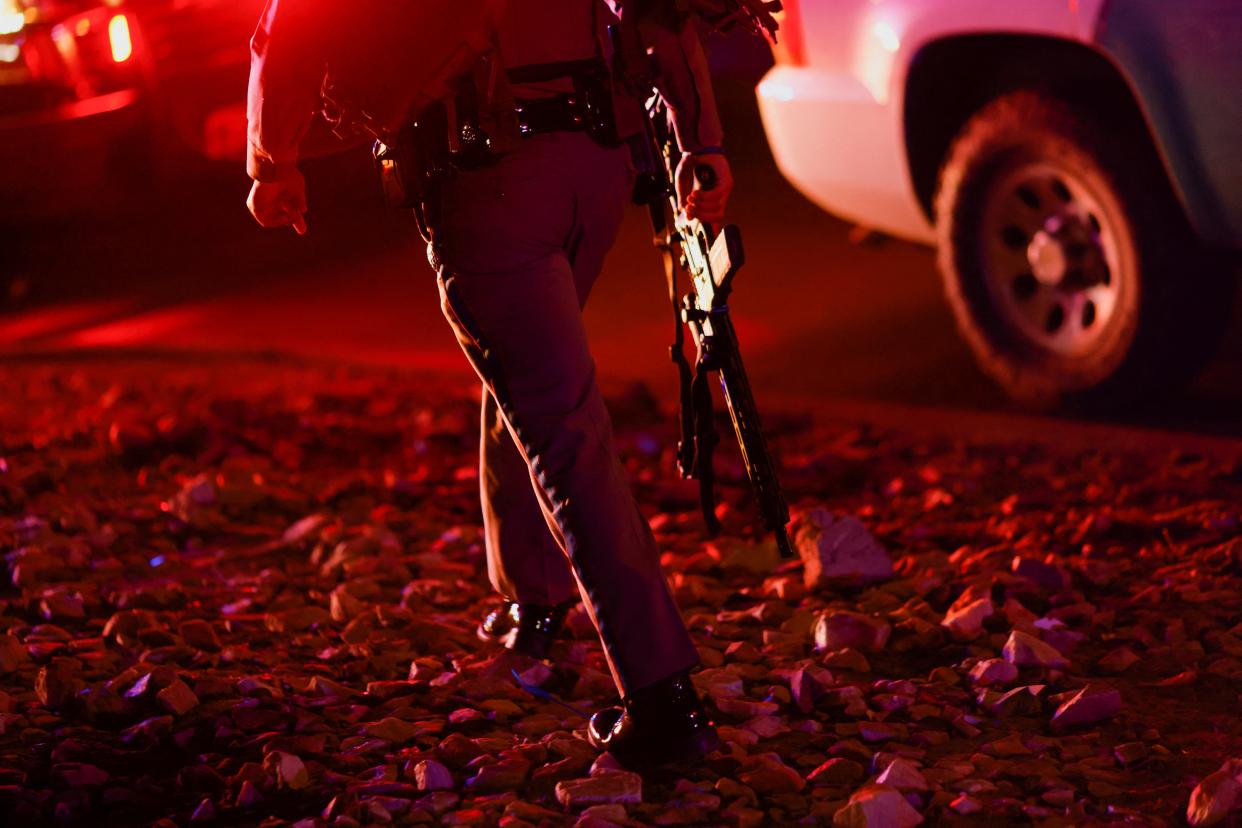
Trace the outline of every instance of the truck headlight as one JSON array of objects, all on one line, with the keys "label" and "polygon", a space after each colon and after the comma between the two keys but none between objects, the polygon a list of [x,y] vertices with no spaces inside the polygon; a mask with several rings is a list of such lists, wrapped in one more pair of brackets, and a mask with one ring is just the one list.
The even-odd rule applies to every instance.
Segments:
[{"label": "truck headlight", "polygon": [[17,0],[0,0],[0,35],[9,35],[18,33],[23,29],[26,23],[26,11],[23,4]]}]

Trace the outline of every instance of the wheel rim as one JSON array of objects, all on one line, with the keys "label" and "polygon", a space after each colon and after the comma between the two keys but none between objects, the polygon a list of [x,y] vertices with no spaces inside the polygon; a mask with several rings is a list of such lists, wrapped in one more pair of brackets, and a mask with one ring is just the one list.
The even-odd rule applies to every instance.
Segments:
[{"label": "wheel rim", "polygon": [[1119,248],[1120,220],[1106,205],[1100,185],[1048,161],[1018,164],[996,177],[984,199],[981,232],[981,261],[985,284],[1006,331],[1016,335],[1020,344],[1058,357],[1075,358],[1090,353],[1118,322],[1121,294],[1129,289],[1134,276],[1122,267]]}]

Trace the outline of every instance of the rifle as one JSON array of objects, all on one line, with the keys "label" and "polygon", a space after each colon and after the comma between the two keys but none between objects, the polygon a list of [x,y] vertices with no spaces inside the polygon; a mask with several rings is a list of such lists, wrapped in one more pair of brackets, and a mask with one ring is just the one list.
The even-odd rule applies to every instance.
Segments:
[{"label": "rifle", "polygon": [[[729,315],[728,300],[735,276],[745,260],[740,228],[726,224],[718,233],[697,220],[686,219],[680,208],[674,184],[676,169],[682,155],[670,122],[670,113],[657,92],[646,101],[645,133],[634,148],[639,172],[634,201],[648,205],[656,246],[662,251],[675,320],[675,335],[669,352],[678,372],[680,384],[680,437],[677,453],[678,468],[684,478],[700,481],[700,503],[710,537],[715,537],[722,528],[715,512],[713,453],[720,439],[715,428],[710,373],[717,373],[749,479],[757,499],[764,527],[773,533],[782,558],[794,556],[787,529],[790,519],[739,349],[737,337]],[[717,184],[713,168],[701,166],[695,172],[700,188],[711,189]],[[698,350],[693,372],[684,352],[685,329],[689,329]],[[686,275],[689,291],[681,294],[681,275]]]}]

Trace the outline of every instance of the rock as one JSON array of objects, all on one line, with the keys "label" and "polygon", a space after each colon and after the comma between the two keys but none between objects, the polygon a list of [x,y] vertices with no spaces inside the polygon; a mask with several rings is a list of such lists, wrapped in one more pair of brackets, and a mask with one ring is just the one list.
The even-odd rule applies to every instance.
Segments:
[{"label": "rock", "polygon": [[760,794],[798,793],[805,788],[806,780],[797,771],[785,764],[779,755],[774,752],[751,757],[744,766],[742,772],[737,776],[738,781]]},{"label": "rock", "polygon": [[332,621],[332,616],[330,612],[321,607],[309,605],[267,615],[265,621],[267,629],[274,633],[283,634],[303,632],[317,625],[326,625]]},{"label": "rock", "polygon": [[0,673],[9,673],[15,671],[28,661],[29,657],[26,649],[18,639],[9,634],[2,634],[0,638]]},{"label": "rock", "polygon": [[106,623],[102,632],[104,638],[111,639],[121,639],[135,636],[142,630],[159,626],[155,617],[150,611],[138,609],[118,611],[112,615]]},{"label": "rock", "polygon": [[597,754],[589,764],[588,775],[593,776],[614,772],[625,771],[625,767],[609,752]]},{"label": "rock", "polygon": [[153,696],[158,690],[167,686],[177,679],[176,671],[166,665],[154,669],[139,677],[125,692],[125,698],[135,699]]},{"label": "rock", "polygon": [[1193,826],[1208,826],[1222,822],[1242,801],[1242,781],[1238,780],[1242,773],[1242,760],[1234,759],[1225,762],[1221,768],[1204,778],[1192,791],[1186,811],[1186,821]]},{"label": "rock", "polygon": [[962,641],[969,641],[977,638],[982,634],[986,620],[994,614],[994,608],[990,599],[986,597],[971,601],[961,606],[955,605],[949,609],[941,623],[955,639]]},{"label": "rock", "polygon": [[1038,715],[1042,709],[1040,697],[1045,689],[1043,685],[1029,685],[1012,689],[1003,693],[997,693],[993,691],[985,691],[979,694],[979,701],[982,707],[999,717],[1014,715]]},{"label": "rock", "polygon": [[863,654],[852,648],[845,648],[827,653],[821,662],[827,667],[833,667],[843,670],[861,673],[869,673],[871,669],[870,663]]},{"label": "rock", "polygon": [[307,687],[307,691],[315,696],[328,698],[343,699],[351,698],[358,695],[358,691],[322,676],[313,676]]},{"label": "rock", "polygon": [[874,582],[893,577],[893,564],[886,551],[857,519],[850,516],[838,517],[826,510],[816,508],[801,516],[794,540],[804,564],[804,583],[809,590],[828,587],[838,582]]},{"label": "rock", "polygon": [[276,775],[278,784],[281,788],[299,790],[309,787],[311,780],[309,772],[300,757],[295,755],[278,751],[274,751],[266,757],[265,764],[273,769]]},{"label": "rock", "polygon": [[122,740],[125,744],[135,746],[150,747],[160,743],[170,733],[174,720],[172,716],[159,716],[147,719],[123,731],[121,735]]},{"label": "rock", "polygon": [[844,758],[833,758],[826,761],[808,774],[808,781],[815,785],[834,786],[852,785],[862,780],[866,774],[864,767],[858,762]]},{"label": "rock", "polygon": [[41,667],[35,680],[35,692],[41,704],[48,709],[59,709],[65,706],[74,696],[81,684],[78,675],[81,667],[75,659],[55,657],[48,666]]},{"label": "rock", "polygon": [[557,800],[565,807],[571,810],[593,805],[614,803],[623,804],[639,804],[642,800],[642,778],[638,774],[622,771],[612,771],[585,778],[568,780],[557,783],[555,793]]},{"label": "rock", "polygon": [[74,620],[80,620],[86,617],[84,597],[80,593],[64,588],[54,588],[44,591],[40,604],[41,613],[45,619],[51,621]]},{"label": "rock", "polygon": [[1019,671],[1016,666],[1002,659],[989,659],[976,663],[969,673],[972,682],[979,686],[1005,685],[1015,681],[1019,675]]},{"label": "rock", "polygon": [[496,763],[482,766],[476,775],[466,782],[466,787],[477,793],[491,793],[516,790],[523,785],[530,770],[531,763],[519,757],[514,756]]},{"label": "rock", "polygon": [[[514,799],[505,805],[503,816],[521,820],[532,825],[545,824],[552,821],[558,824],[564,820],[564,815],[558,811],[518,799]],[[595,806],[599,807],[621,807],[624,812],[623,806]],[[504,826],[509,823],[502,821],[500,825]]]},{"label": "rock", "polygon": [[189,687],[178,678],[156,694],[156,699],[163,708],[175,716],[183,715],[199,705],[199,699]]},{"label": "rock", "polygon": [[792,700],[798,710],[804,714],[809,714],[814,708],[815,698],[819,688],[816,681],[806,669],[798,669],[791,674],[789,681]]},{"label": "rock", "polygon": [[753,664],[762,660],[763,655],[756,646],[747,641],[736,641],[729,645],[725,652],[725,661],[746,664]]},{"label": "rock", "polygon": [[718,794],[726,801],[738,800],[748,805],[754,805],[758,804],[758,798],[753,790],[724,775],[717,780],[714,787]]},{"label": "rock", "polygon": [[74,762],[56,765],[52,769],[52,776],[62,786],[72,788],[103,785],[110,779],[110,773],[94,765]]},{"label": "rock", "polygon": [[222,647],[214,627],[207,621],[199,619],[194,619],[185,622],[180,626],[179,631],[181,636],[187,645],[209,652],[219,652]]},{"label": "rock", "polygon": [[756,544],[733,538],[721,538],[706,543],[706,551],[719,562],[719,566],[726,571],[737,570],[756,575],[768,575],[782,563],[774,541],[766,541]]},{"label": "rock", "polygon": [[1028,633],[1013,630],[1002,651],[1005,659],[1015,666],[1036,666],[1046,668],[1063,669],[1068,668],[1069,662],[1059,651]]},{"label": "rock", "polygon": [[958,814],[966,816],[980,812],[983,807],[979,801],[966,794],[961,794],[950,803],[949,807]]},{"label": "rock", "polygon": [[763,715],[755,717],[743,724],[742,728],[754,734],[763,740],[773,738],[783,733],[789,732],[790,728],[783,717]]},{"label": "rock", "polygon": [[236,807],[240,809],[248,809],[253,808],[262,803],[263,799],[262,795],[256,786],[249,780],[244,780],[241,785],[235,802]]},{"label": "rock", "polygon": [[903,740],[909,737],[909,728],[906,724],[898,722],[877,722],[865,721],[858,724],[858,734],[866,742],[882,742],[894,740]]},{"label": "rock", "polygon": [[190,821],[194,823],[207,823],[215,821],[217,817],[217,810],[213,801],[209,798],[204,798],[198,805],[190,817]]},{"label": "rock", "polygon": [[1063,570],[1056,566],[1031,557],[1015,556],[1011,563],[1011,571],[1016,575],[1026,579],[1040,588],[1052,592],[1057,592],[1069,586],[1069,577]]},{"label": "rock", "polygon": [[764,811],[742,805],[740,802],[735,802],[719,814],[726,824],[738,828],[760,828],[768,821]]},{"label": "rock", "polygon": [[897,789],[883,785],[871,784],[861,788],[851,796],[846,806],[833,816],[833,825],[839,828],[913,828],[925,820],[910,804]]},{"label": "rock", "polygon": [[779,712],[780,706],[774,702],[756,702],[743,699],[721,698],[713,697],[713,702],[720,711],[729,715],[744,717],[750,717],[771,715]]},{"label": "rock", "polygon": [[700,692],[710,696],[714,699],[725,698],[741,698],[745,692],[743,679],[735,672],[735,668],[725,668],[705,669],[694,675],[693,680]]},{"label": "rock", "polygon": [[524,684],[536,687],[541,687],[553,678],[554,674],[552,669],[546,664],[542,662],[537,662],[519,673],[519,677]]},{"label": "rock", "polygon": [[1105,673],[1116,674],[1122,673],[1141,660],[1129,647],[1121,647],[1103,656],[1096,662],[1096,666]]},{"label": "rock", "polygon": [[282,539],[285,543],[296,544],[308,539],[315,533],[329,523],[330,518],[326,515],[315,513],[302,518],[287,528],[282,535]]},{"label": "rock", "polygon": [[1118,764],[1124,767],[1130,767],[1138,764],[1148,757],[1151,753],[1147,746],[1141,742],[1130,742],[1117,745],[1113,750],[1113,755]]},{"label": "rock", "polygon": [[455,786],[451,772],[442,764],[433,760],[421,760],[414,768],[413,775],[418,788],[425,791],[450,790]]},{"label": "rock", "polygon": [[336,587],[330,595],[329,604],[329,611],[332,618],[339,623],[348,622],[366,611],[367,606],[350,592],[347,585],[342,584]]},{"label": "rock", "polygon": [[502,723],[521,716],[524,711],[515,703],[508,699],[488,699],[479,703],[477,708],[485,713],[489,719]]},{"label": "rock", "polygon": [[620,804],[607,804],[605,805],[597,805],[586,808],[574,824],[574,828],[619,828],[630,823],[625,806]]},{"label": "rock", "polygon": [[927,781],[919,770],[908,760],[899,758],[893,760],[885,770],[876,779],[877,784],[886,785],[901,791],[927,791],[929,787]]},{"label": "rock", "polygon": [[421,732],[419,724],[392,717],[388,717],[376,722],[366,724],[361,728],[364,734],[396,744],[404,743],[411,740]]},{"label": "rock", "polygon": [[1118,714],[1122,708],[1122,699],[1118,690],[1088,685],[1062,704],[1053,714],[1052,721],[1053,728],[1065,728],[1102,721]]},{"label": "rock", "polygon": [[982,746],[982,752],[999,757],[1029,756],[1033,752],[1022,740],[1021,735],[1017,733],[1013,733]]},{"label": "rock", "polygon": [[814,629],[814,638],[816,646],[820,651],[837,650],[849,648],[866,652],[875,652],[883,649],[891,633],[891,626],[882,620],[858,613],[841,610],[829,610],[818,617]]}]

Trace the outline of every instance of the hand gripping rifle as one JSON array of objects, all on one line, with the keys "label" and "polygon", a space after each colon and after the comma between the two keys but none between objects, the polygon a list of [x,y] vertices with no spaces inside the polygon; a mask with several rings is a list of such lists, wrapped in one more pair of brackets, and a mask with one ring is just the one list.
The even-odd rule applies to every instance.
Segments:
[{"label": "hand gripping rifle", "polygon": [[[775,466],[760,425],[759,415],[743,363],[727,304],[734,279],[744,260],[741,232],[735,225],[726,225],[718,232],[696,220],[687,219],[680,209],[674,184],[676,169],[682,155],[671,126],[668,108],[657,93],[647,101],[643,146],[636,147],[640,176],[634,199],[648,206],[654,232],[654,243],[662,251],[675,320],[675,335],[669,352],[680,376],[680,439],[676,458],[683,478],[699,480],[701,506],[710,536],[717,536],[721,527],[715,512],[713,453],[720,439],[715,429],[710,374],[717,372],[749,479],[755,492],[765,528],[773,532],[782,557],[793,557],[788,531],[789,513],[777,479]],[[717,184],[713,168],[701,165],[694,173],[701,189],[712,189]],[[691,331],[698,350],[693,372],[684,352],[685,328]],[[681,294],[681,275],[687,276],[689,292]]]}]

